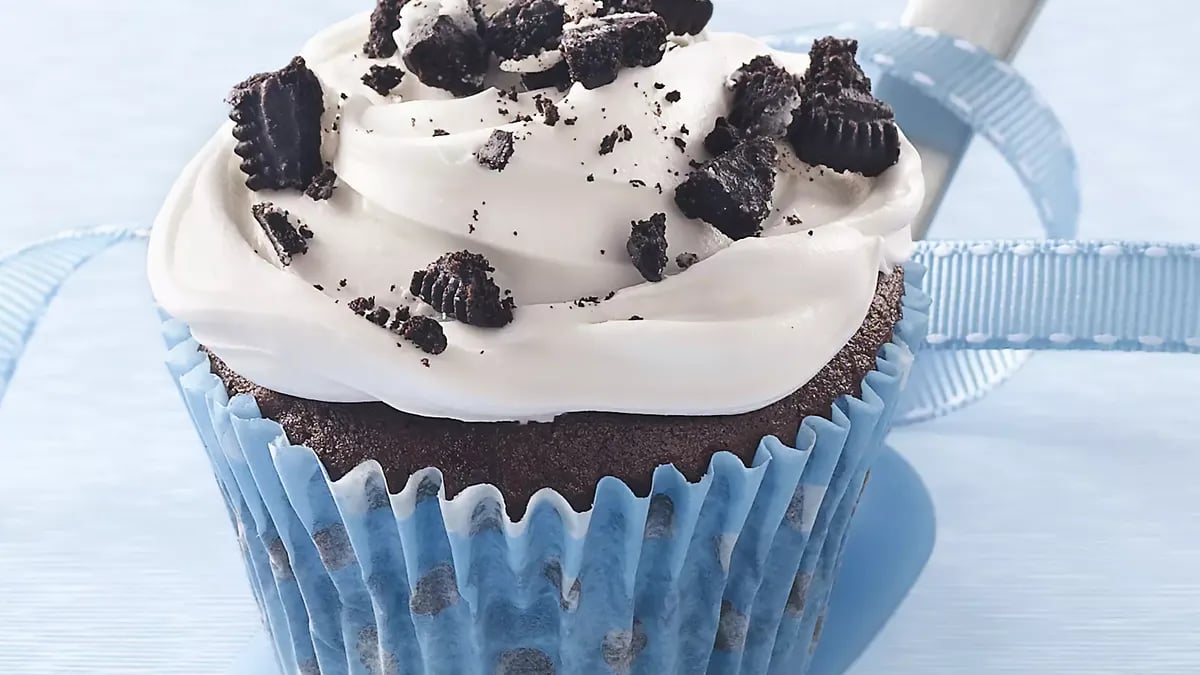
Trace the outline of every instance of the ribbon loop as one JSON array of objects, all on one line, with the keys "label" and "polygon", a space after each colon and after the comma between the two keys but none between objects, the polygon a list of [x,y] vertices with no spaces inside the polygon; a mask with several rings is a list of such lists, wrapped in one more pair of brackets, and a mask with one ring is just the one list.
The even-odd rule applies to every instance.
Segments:
[{"label": "ribbon loop", "polygon": [[147,236],[144,231],[113,227],[69,232],[35,244],[0,259],[0,401],[2,401],[19,359],[38,322],[62,285],[76,269],[96,255],[121,242]]}]

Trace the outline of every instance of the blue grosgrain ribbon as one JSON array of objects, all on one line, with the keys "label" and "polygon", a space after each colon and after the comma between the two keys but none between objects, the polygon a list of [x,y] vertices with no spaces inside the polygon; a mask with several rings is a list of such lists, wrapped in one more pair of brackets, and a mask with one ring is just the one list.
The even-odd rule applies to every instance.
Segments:
[{"label": "blue grosgrain ribbon", "polygon": [[[812,28],[766,41],[776,48],[806,52],[813,38],[826,34],[849,35],[859,39],[861,61],[907,83],[955,115],[995,147],[1016,172],[1036,207],[1048,241],[919,242],[913,259],[927,268],[923,289],[932,297],[929,347],[919,355],[896,423],[913,422],[943,414],[978,398],[1012,373],[1032,350],[1089,350],[1200,352],[1200,246],[1123,242],[1071,242],[1077,230],[1080,201],[1076,160],[1066,134],[1053,112],[1011,67],[970,44],[935,31],[880,25],[842,24]],[[38,319],[72,271],[110,246],[145,236],[144,232],[119,227],[67,233],[0,259],[0,400]],[[902,119],[906,101],[892,100]]]}]

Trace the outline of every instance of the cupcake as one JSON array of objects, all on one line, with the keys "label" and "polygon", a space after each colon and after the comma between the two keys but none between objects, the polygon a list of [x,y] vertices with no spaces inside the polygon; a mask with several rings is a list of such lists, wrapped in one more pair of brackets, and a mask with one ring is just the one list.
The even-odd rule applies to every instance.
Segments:
[{"label": "cupcake", "polygon": [[244,551],[248,575],[285,673],[800,673],[818,636],[847,527],[925,327],[918,268],[905,265],[923,189],[919,158],[857,64],[853,40],[822,39],[808,55],[774,52],[753,38],[704,30],[713,8],[706,0],[488,0],[380,0],[375,10],[324,30],[284,67],[247,78],[229,94],[230,118],[178,180],[152,230],[148,276],[164,315],[170,366],[207,451]]}]

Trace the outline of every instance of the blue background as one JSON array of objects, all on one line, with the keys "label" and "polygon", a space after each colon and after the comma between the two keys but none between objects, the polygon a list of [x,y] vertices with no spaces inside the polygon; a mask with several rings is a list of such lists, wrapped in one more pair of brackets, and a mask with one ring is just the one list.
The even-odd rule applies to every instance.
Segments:
[{"label": "blue background", "polygon": [[[893,433],[892,444],[927,486],[937,515],[936,548],[912,592],[851,673],[1200,673],[1200,431],[1195,427],[1200,360],[1188,355],[1041,354],[1008,385],[966,411]],[[162,351],[142,274],[142,249],[131,246],[106,255],[71,281],[41,327],[0,410],[0,464],[6,471],[0,514],[0,671],[20,673],[218,673],[242,649],[258,623],[236,548],[197,442],[161,365]],[[370,4],[369,0],[41,0],[35,3],[6,2],[0,27],[0,205],[0,252],[66,228],[108,223],[148,225],[174,176],[221,120],[228,86],[253,71],[277,67],[314,31]],[[1051,0],[1016,62],[1060,115],[1080,155],[1084,198],[1083,237],[1200,241],[1193,203],[1200,188],[1196,41],[1200,34],[1200,5],[1184,1]],[[1036,236],[1033,212],[999,158],[983,145],[973,148],[932,231],[937,237]],[[762,34],[808,23],[853,18],[894,20],[904,4],[897,0],[727,2],[718,8],[718,26]]]}]

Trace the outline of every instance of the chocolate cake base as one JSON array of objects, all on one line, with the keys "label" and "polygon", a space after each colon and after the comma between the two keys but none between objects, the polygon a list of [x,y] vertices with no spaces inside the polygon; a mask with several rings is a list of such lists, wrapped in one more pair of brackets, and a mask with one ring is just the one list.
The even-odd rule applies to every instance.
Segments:
[{"label": "chocolate cake base", "polygon": [[860,395],[863,378],[874,368],[878,351],[892,339],[894,325],[900,320],[904,285],[902,269],[880,277],[875,296],[864,323],[848,343],[812,380],[784,399],[756,411],[728,416],[662,416],[588,412],[566,414],[549,423],[473,423],[417,416],[395,410],[382,403],[328,403],[297,398],[262,388],[239,376],[214,357],[212,367],[232,395],[243,393],[255,396],[263,416],[281,424],[292,442],[313,448],[334,481],[367,459],[379,461],[392,492],[402,489],[413,472],[433,465],[442,471],[448,498],[469,486],[483,483],[495,485],[503,494],[510,517],[520,518],[531,496],[544,486],[556,489],[578,510],[590,509],[597,481],[609,475],[622,479],[641,497],[649,493],[654,469],[671,463],[690,480],[702,478],[714,453],[727,449],[749,464],[763,436],[772,435],[791,445],[805,416],[830,417],[833,402],[845,394]]}]

